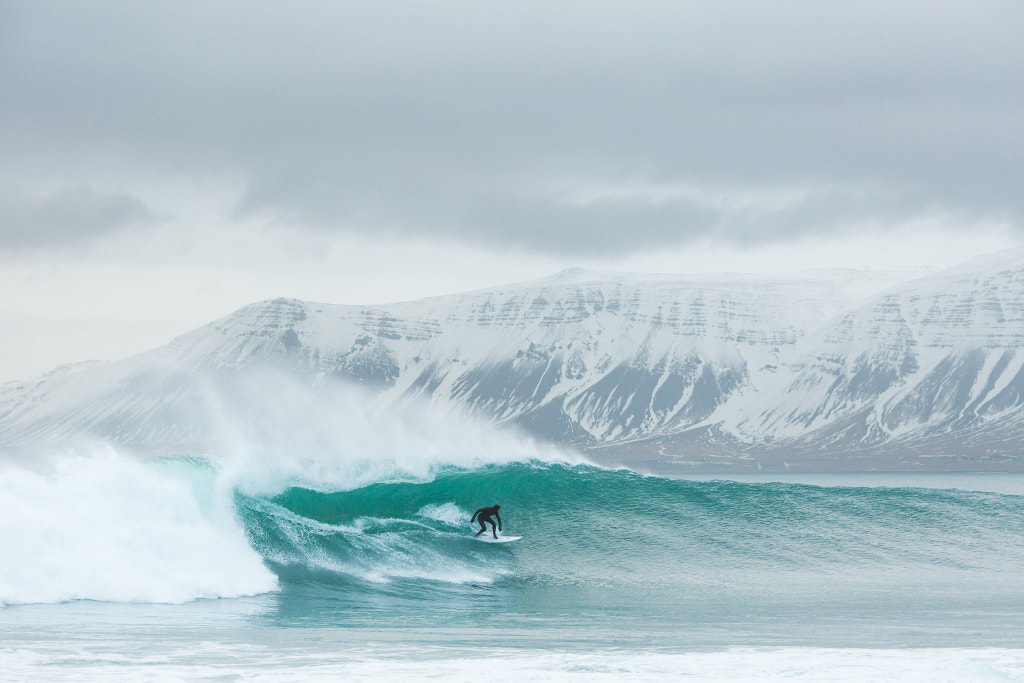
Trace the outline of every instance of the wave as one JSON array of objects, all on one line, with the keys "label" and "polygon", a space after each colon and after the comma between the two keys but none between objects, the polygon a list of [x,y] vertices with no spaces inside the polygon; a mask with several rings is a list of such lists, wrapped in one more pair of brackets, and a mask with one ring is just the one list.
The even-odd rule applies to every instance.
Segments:
[{"label": "wave", "polygon": [[[958,581],[967,573],[977,577],[1016,570],[1024,559],[1014,540],[1024,531],[1024,497],[944,489],[810,486],[794,484],[675,480],[589,466],[532,462],[439,471],[430,481],[390,481],[333,493],[294,486],[270,498],[239,497],[239,509],[251,541],[282,577],[297,569],[318,569],[379,581],[395,578],[418,578],[451,582],[514,581],[577,586],[651,588],[710,587],[773,579],[807,586],[823,580],[885,583]],[[500,502],[507,533],[527,537],[518,546],[495,548],[472,542],[469,520],[472,509]]]},{"label": "wave", "polygon": [[210,456],[146,459],[82,438],[65,445],[40,445],[14,453],[0,453],[0,604],[86,599],[137,602],[179,602],[202,598],[251,595],[278,589],[280,569],[300,566],[324,575],[351,576],[380,583],[396,576],[420,576],[443,580],[488,580],[499,574],[476,570],[473,563],[449,563],[447,551],[421,547],[402,521],[363,522],[360,529],[331,528],[293,515],[271,500],[295,485],[322,491],[353,490],[386,480],[427,481],[445,467],[473,468],[522,461],[572,462],[576,456],[482,424],[466,416],[417,403],[383,406],[355,387],[323,387],[313,392],[281,373],[249,372],[232,384],[207,378],[203,408],[211,428]]},{"label": "wave", "polygon": [[[376,480],[366,484],[369,468],[348,469],[359,474],[346,480],[335,470],[319,481],[314,467],[270,483],[261,473],[259,486],[241,485],[237,468],[199,458],[165,458],[144,463],[109,453],[63,458],[45,473],[9,467],[0,478],[0,603],[51,602],[74,599],[167,602],[258,594],[297,582],[310,582],[352,591],[392,591],[402,593],[498,583],[645,592],[653,595],[698,594],[741,587],[788,586],[794,591],[923,586],[941,597],[943,585],[961,591],[994,579],[1007,580],[1024,561],[1018,540],[1024,532],[1024,497],[949,489],[854,487],[668,479],[582,464],[524,459],[501,462],[445,464],[441,458],[408,471],[395,464],[374,469]],[[498,547],[473,541],[469,517],[475,508],[500,502],[506,533],[525,537],[518,543]]]},{"label": "wave", "polygon": [[212,495],[213,469],[201,461],[188,459],[145,464],[110,451],[70,454],[48,462],[33,462],[34,469],[9,465],[0,470],[0,604],[44,603],[83,599],[129,602],[184,602],[200,598],[235,597],[276,590],[279,581],[248,542],[232,510]]}]

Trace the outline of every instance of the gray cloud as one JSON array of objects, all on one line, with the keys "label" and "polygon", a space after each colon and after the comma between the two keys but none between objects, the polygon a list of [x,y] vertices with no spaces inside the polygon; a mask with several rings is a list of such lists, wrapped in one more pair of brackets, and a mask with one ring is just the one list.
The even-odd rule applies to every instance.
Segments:
[{"label": "gray cloud", "polygon": [[39,248],[61,249],[85,243],[125,228],[156,223],[156,217],[142,201],[124,194],[100,192],[87,187],[60,190],[40,197],[17,187],[0,187],[0,247],[8,249]]},{"label": "gray cloud", "polygon": [[875,232],[919,218],[950,224],[978,219],[978,214],[962,215],[942,206],[930,204],[927,197],[913,191],[892,191],[879,187],[811,188],[797,196],[779,191],[745,198],[740,190],[729,191],[688,189],[684,192],[602,197],[585,201],[567,201],[558,197],[498,195],[483,198],[473,206],[457,237],[493,246],[515,244],[534,250],[567,255],[601,255],[611,251],[632,251],[706,238],[737,244],[759,245],[849,229]]},{"label": "gray cloud", "polygon": [[[0,132],[12,147],[0,164],[8,177],[20,168],[44,177],[74,170],[85,179],[93,170],[240,177],[247,188],[235,212],[313,229],[423,236],[550,253],[612,254],[710,237],[736,243],[784,241],[809,234],[832,234],[937,215],[964,221],[995,220],[1024,225],[1024,135],[1024,54],[1019,37],[1024,5],[1010,0],[981,2],[855,3],[782,2],[494,3],[449,2],[311,3],[300,9],[249,3],[28,3],[3,5],[0,82]],[[682,194],[657,195],[664,186],[691,188]],[[748,202],[775,193],[797,200]]]}]

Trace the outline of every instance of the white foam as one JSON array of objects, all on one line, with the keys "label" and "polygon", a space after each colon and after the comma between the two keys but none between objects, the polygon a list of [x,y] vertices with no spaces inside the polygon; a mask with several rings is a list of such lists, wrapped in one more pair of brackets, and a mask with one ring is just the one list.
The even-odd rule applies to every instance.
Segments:
[{"label": "white foam", "polygon": [[405,645],[396,653],[395,648],[275,648],[260,644],[206,642],[183,648],[170,645],[155,652],[151,648],[123,649],[129,654],[110,653],[106,645],[89,644],[88,649],[75,646],[0,650],[0,669],[15,680],[41,680],[59,671],[62,678],[84,681],[139,679],[197,680],[222,679],[226,674],[259,681],[367,681],[390,680],[491,681],[619,681],[623,680],[666,681],[959,681],[1020,680],[1024,673],[1024,650],[1003,648],[860,649],[792,647],[770,648],[739,648],[702,652],[676,652],[632,650],[561,651],[524,648],[515,650],[486,647],[467,652],[454,647]]},{"label": "white foam", "polygon": [[[453,537],[451,532],[439,531],[424,523],[411,520],[359,517],[349,525],[329,525],[297,515],[269,501],[255,501],[268,524],[272,524],[274,533],[267,538],[263,529],[254,530],[251,540],[267,559],[285,566],[303,566],[307,568],[352,576],[375,583],[388,583],[395,579],[418,579],[448,583],[490,583],[510,570],[501,564],[502,558],[492,558],[458,557],[432,546],[431,541],[439,537]],[[451,503],[434,507],[443,514],[450,508],[465,521],[466,517]],[[401,530],[391,531],[384,529],[398,524]]]},{"label": "white foam", "polygon": [[62,454],[35,471],[6,462],[0,470],[0,604],[49,603],[77,599],[131,602],[179,603],[201,598],[233,597],[256,594],[277,589],[276,577],[263,565],[261,557],[251,548],[227,501],[200,500],[190,482],[170,469],[143,463],[106,449],[99,452]]},{"label": "white foam", "polygon": [[[1019,680],[1024,671],[1024,651],[1004,649],[832,649],[791,647],[787,648],[734,648],[722,651],[678,653],[624,651],[566,652],[529,650],[513,652],[497,650],[469,656],[398,660],[382,658],[356,659],[333,670],[336,675],[343,670],[346,680],[410,680],[419,679],[469,681],[549,681],[553,680],[618,681],[626,679],[656,681],[864,681],[868,680],[917,681]],[[310,672],[328,678],[331,667],[322,665]]]},{"label": "white foam", "polygon": [[468,525],[471,514],[463,510],[453,503],[450,502],[438,505],[429,505],[425,506],[418,511],[416,515],[444,523],[453,526],[464,526]]}]

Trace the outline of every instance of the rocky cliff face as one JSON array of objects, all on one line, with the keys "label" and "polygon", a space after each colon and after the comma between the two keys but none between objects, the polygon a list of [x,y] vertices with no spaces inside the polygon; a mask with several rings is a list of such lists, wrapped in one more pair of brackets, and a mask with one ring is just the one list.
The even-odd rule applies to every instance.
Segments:
[{"label": "rocky cliff face", "polygon": [[174,340],[170,345],[123,361],[62,370],[32,381],[9,383],[0,388],[0,444],[84,433],[140,447],[168,450],[200,448],[209,435],[210,388],[227,386],[252,369],[272,368],[288,374],[314,393],[340,383],[358,384],[380,401],[420,401],[435,407],[457,406],[491,422],[518,426],[546,440],[571,444],[611,458],[711,463],[725,467],[773,466],[863,456],[863,465],[948,454],[1011,460],[1024,427],[1024,254],[1012,253],[977,261],[950,271],[907,282],[904,274],[822,270],[788,275],[657,276],[569,271],[548,279],[507,287],[377,307],[327,305],[284,299],[256,303]]}]

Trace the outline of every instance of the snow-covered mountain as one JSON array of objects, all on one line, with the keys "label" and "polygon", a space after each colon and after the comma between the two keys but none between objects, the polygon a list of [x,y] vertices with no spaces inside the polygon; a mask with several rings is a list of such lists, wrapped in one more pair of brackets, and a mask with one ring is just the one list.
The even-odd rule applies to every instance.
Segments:
[{"label": "snow-covered mountain", "polygon": [[457,406],[495,423],[515,425],[549,441],[572,444],[609,460],[670,461],[725,467],[910,467],[1013,462],[1024,424],[1024,252],[1011,252],[917,279],[906,273],[835,270],[779,275],[643,275],[570,270],[541,281],[383,306],[344,306],[280,299],[253,304],[180,337],[162,348],[118,362],[64,368],[34,380],[0,385],[0,444],[86,433],[138,447],[165,451],[201,448],[209,437],[210,387],[226,385],[249,370],[269,367],[289,373],[314,394],[340,382],[358,383],[382,402],[419,401],[434,407]]},{"label": "snow-covered mountain", "polygon": [[772,381],[762,381],[711,417],[721,430],[750,443],[778,443],[775,450],[869,456],[888,453],[980,462],[1024,458],[1021,442],[1024,431],[1024,253],[1017,250],[973,260],[963,266],[901,284],[832,319],[803,339]]}]

